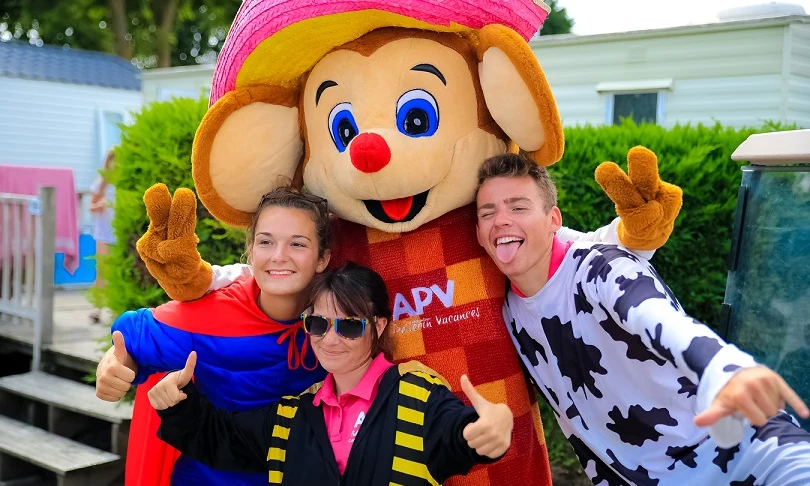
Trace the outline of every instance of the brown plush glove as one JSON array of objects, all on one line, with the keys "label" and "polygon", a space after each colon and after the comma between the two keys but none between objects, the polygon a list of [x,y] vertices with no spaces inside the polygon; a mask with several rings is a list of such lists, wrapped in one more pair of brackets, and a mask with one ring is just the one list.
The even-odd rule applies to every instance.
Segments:
[{"label": "brown plush glove", "polygon": [[149,272],[172,299],[183,301],[193,300],[202,297],[209,288],[213,278],[211,266],[202,259],[197,249],[198,238],[195,233],[196,223],[196,197],[191,190],[183,188],[177,189],[173,199],[165,184],[155,184],[144,193],[144,201],[150,222],[147,232],[138,241],[136,247]]},{"label": "brown plush glove", "polygon": [[616,210],[621,219],[618,228],[618,235],[622,245],[634,250],[654,250],[664,246],[674,228],[674,221],[682,207],[682,190],[677,186],[663,181],[659,178],[657,157],[653,152],[641,145],[628,150],[628,170],[627,174],[614,162],[602,162],[595,171],[596,180],[608,196],[615,204]]}]

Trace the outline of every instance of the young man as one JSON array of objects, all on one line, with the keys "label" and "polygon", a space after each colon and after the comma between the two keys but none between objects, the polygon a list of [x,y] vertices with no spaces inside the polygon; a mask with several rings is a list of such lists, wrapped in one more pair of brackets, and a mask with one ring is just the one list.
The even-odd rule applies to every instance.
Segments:
[{"label": "young man", "polygon": [[479,171],[477,239],[512,284],[503,311],[519,355],[535,383],[555,411],[560,426],[574,448],[583,467],[595,485],[780,485],[810,485],[810,434],[800,429],[782,409],[787,401],[802,418],[810,415],[804,403],[776,373],[757,364],[751,356],[724,342],[706,326],[690,318],[650,264],[618,246],[587,243],[564,243],[554,235],[561,226],[561,214],[556,205],[556,189],[546,170],[519,155],[509,154],[490,158]]}]

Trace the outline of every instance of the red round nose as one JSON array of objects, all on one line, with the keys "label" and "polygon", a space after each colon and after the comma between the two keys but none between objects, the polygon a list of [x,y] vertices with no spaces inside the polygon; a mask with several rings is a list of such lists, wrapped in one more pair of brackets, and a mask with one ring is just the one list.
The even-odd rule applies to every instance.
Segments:
[{"label": "red round nose", "polygon": [[384,138],[378,134],[372,133],[363,133],[358,135],[352,140],[350,148],[350,155],[352,164],[359,170],[366,173],[373,173],[378,171],[385,167],[389,162],[391,157],[391,151]]}]

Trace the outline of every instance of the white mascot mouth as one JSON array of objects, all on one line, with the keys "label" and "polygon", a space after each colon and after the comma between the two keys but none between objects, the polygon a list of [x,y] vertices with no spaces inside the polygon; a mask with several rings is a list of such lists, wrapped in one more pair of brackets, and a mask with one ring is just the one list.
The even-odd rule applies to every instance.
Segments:
[{"label": "white mascot mouth", "polygon": [[375,200],[362,200],[368,212],[375,218],[384,223],[394,223],[411,221],[416,217],[425,206],[429,190],[412,196],[390,200],[383,201]]}]

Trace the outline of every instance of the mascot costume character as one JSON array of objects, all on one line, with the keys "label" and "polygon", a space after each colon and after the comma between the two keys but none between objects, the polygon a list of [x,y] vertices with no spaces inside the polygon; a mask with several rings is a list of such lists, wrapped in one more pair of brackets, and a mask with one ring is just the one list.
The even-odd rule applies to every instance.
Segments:
[{"label": "mascot costume character", "polygon": [[[458,391],[460,375],[467,373],[487,400],[509,404],[515,416],[512,447],[496,464],[475,467],[467,476],[450,478],[449,485],[551,484],[549,466],[536,396],[522,369],[501,314],[507,282],[476,241],[474,196],[477,169],[487,157],[519,149],[543,167],[557,162],[563,155],[563,129],[553,95],[528,41],[538,30],[550,11],[540,0],[246,0],[238,12],[216,66],[208,111],[195,136],[192,159],[197,195],[211,214],[228,225],[247,226],[261,196],[277,185],[281,175],[326,200],[338,221],[331,265],[350,260],[372,267],[386,279],[393,300],[395,361],[418,360],[440,373]],[[597,169],[597,180],[616,205],[620,219],[596,234],[574,236],[616,240],[630,248],[648,251],[662,246],[670,235],[681,201],[680,189],[659,180],[655,155],[641,147],[628,152],[629,176],[612,162]],[[187,189],[176,192],[173,202],[165,186],[151,188],[144,198],[151,215],[162,210],[169,214],[167,226],[153,225],[139,243],[139,251],[150,272],[173,299],[192,300],[232,280],[226,268],[213,267],[200,259],[194,234],[194,197]],[[165,484],[175,453],[157,440],[147,397],[149,383],[138,388],[128,459],[128,484]],[[402,471],[417,484],[436,484],[425,467],[408,461]]]}]

